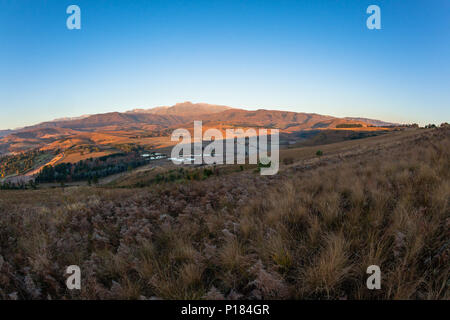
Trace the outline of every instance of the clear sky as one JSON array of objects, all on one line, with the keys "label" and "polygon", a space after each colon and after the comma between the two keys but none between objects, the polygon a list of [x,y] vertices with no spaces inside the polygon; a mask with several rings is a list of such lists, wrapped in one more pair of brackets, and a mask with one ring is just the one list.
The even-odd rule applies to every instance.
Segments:
[{"label": "clear sky", "polygon": [[[308,112],[338,116],[359,116],[399,122],[437,123],[450,122],[450,0],[294,0],[175,0],[118,1],[114,0],[0,0],[0,129],[13,128],[61,117],[170,105],[183,101],[202,102],[254,109],[262,108]],[[366,8],[372,4],[380,5],[382,30],[368,30],[366,26]],[[81,9],[81,30],[68,30],[66,26],[66,7],[76,3]]]}]

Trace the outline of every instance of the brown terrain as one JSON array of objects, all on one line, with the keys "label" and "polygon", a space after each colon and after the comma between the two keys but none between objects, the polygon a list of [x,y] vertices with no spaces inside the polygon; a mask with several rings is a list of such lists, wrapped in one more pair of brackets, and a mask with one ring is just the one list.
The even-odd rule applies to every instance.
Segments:
[{"label": "brown terrain", "polygon": [[[201,104],[194,104],[187,102],[168,107],[159,107],[147,110],[139,109],[123,113],[116,112],[86,116],[80,118],[51,121],[7,133],[2,138],[0,135],[0,154],[23,151],[35,148],[41,148],[45,150],[67,149],[74,146],[85,145],[101,146],[107,148],[115,144],[123,144],[130,143],[156,147],[168,146],[171,132],[177,128],[192,128],[194,120],[202,120],[205,129],[210,127],[221,128],[249,127],[256,128],[276,128],[287,135],[303,131],[335,130],[368,131],[376,131],[387,130],[382,127],[374,126],[369,122],[312,114],[266,110],[248,111],[240,109],[234,109],[224,106]],[[362,126],[349,129],[335,127],[342,124]]]},{"label": "brown terrain", "polygon": [[[122,174],[119,178],[102,185],[30,190],[0,190],[0,299],[449,299],[450,153],[450,128],[444,126],[436,129],[404,129],[366,138],[311,145],[305,140],[281,150],[281,171],[275,176],[261,176],[255,165],[234,165],[209,168],[148,166]],[[64,269],[73,264],[80,266],[83,276],[81,291],[69,291],[65,285]],[[380,266],[382,273],[381,290],[368,290],[366,286],[366,268],[374,264]]]}]

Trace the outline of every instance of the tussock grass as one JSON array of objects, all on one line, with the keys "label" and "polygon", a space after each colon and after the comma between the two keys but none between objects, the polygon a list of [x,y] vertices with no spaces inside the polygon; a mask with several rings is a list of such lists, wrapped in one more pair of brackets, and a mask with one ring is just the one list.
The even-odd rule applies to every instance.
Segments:
[{"label": "tussock grass", "polygon": [[[168,183],[147,188],[125,189],[82,187],[75,188],[0,192],[0,299],[14,299],[287,299],[449,299],[450,155],[450,133],[448,128],[441,128],[396,136],[395,140],[365,145],[362,139],[360,147],[334,157],[331,151],[319,159],[290,161],[277,176],[263,177],[248,170],[188,183]],[[65,288],[65,267],[73,264],[80,265],[82,272],[82,291],[70,291]],[[370,291],[366,287],[367,267],[373,264],[379,265],[382,272],[381,290]]]}]

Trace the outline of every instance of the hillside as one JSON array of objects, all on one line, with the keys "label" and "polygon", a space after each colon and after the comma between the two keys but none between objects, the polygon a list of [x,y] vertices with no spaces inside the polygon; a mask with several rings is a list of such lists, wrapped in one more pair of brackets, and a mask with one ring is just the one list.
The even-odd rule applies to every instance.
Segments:
[{"label": "hillside", "polygon": [[364,122],[371,125],[383,127],[384,126],[393,126],[400,125],[397,123],[393,123],[379,120],[373,119],[364,118],[360,117],[347,117],[345,118],[346,120],[359,121]]},{"label": "hillside", "polygon": [[363,127],[367,127],[369,125],[362,121],[356,121],[309,113],[301,113],[271,110],[258,110],[254,111],[238,110],[233,109],[205,117],[205,122],[217,122],[231,124],[237,126],[276,128],[290,132],[313,129],[333,129],[339,124],[359,124]]},{"label": "hillside", "polygon": [[162,126],[168,126],[183,122],[185,119],[181,117],[173,115],[166,115],[166,116],[142,113],[142,114],[111,112],[112,113],[98,114],[79,119],[45,122],[37,125],[25,128],[25,130],[29,130],[45,128],[64,128],[76,130],[91,131],[119,126],[130,127],[136,126],[137,127],[144,124],[154,124]]},{"label": "hillside", "polygon": [[[450,128],[416,129],[388,133],[381,136],[321,146],[284,150],[281,171],[275,176],[261,176],[251,167],[226,171],[219,168],[210,174],[200,168],[193,172],[167,171],[166,176],[174,175],[177,180],[161,180],[154,184],[144,171],[139,174],[141,187],[81,187],[0,192],[0,299],[342,299],[449,299],[448,280],[450,272],[448,237],[450,186]],[[63,283],[65,266],[78,264],[83,272],[83,291],[68,291]],[[382,290],[367,290],[366,285],[366,267],[373,264],[379,265],[382,271]],[[323,150],[323,156],[316,156],[317,150]]]}]

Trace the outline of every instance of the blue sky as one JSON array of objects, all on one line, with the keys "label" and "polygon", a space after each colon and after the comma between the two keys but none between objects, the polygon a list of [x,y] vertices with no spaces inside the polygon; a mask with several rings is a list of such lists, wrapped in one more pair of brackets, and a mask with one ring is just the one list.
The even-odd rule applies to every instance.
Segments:
[{"label": "blue sky", "polygon": [[[450,120],[450,1],[446,0],[328,0],[291,1],[239,0],[161,0],[156,1],[72,0],[0,0],[0,129],[13,128],[61,117],[170,105],[183,101],[204,102],[254,109],[260,108],[309,112],[338,116],[359,116],[399,122],[438,123]],[[382,30],[367,30],[366,25],[366,9],[371,3],[381,7]],[[82,30],[67,30],[66,25],[66,7],[76,3],[81,9]]]}]

